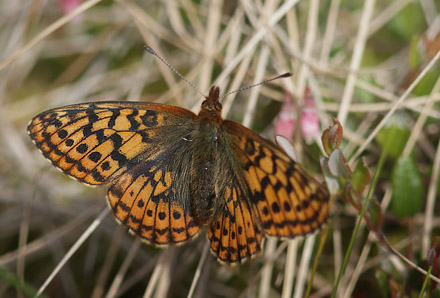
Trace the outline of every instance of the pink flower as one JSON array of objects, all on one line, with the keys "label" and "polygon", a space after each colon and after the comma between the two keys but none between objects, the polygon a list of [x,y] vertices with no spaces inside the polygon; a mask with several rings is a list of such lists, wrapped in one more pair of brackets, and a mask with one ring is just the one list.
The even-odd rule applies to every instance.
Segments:
[{"label": "pink flower", "polygon": [[286,92],[285,95],[285,101],[283,105],[276,121],[275,128],[275,135],[280,135],[285,137],[291,140],[295,132],[295,128],[296,116],[295,107],[292,101],[292,97],[290,93]]},{"label": "pink flower", "polygon": [[60,0],[59,3],[60,6],[63,13],[66,14],[70,13],[71,12],[77,8],[80,5],[81,1],[82,0]]},{"label": "pink flower", "polygon": [[306,143],[310,145],[314,140],[319,140],[321,134],[320,129],[318,116],[316,107],[312,96],[309,88],[307,88],[305,94],[304,104],[301,111],[300,120],[300,125],[303,136]]}]

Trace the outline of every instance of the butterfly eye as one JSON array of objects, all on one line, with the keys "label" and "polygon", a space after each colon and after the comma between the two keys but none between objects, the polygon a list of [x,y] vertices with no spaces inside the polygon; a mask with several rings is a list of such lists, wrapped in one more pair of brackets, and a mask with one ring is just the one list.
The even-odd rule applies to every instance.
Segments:
[{"label": "butterfly eye", "polygon": [[221,112],[222,108],[222,106],[220,102],[216,101],[215,104],[215,109],[220,112]]}]

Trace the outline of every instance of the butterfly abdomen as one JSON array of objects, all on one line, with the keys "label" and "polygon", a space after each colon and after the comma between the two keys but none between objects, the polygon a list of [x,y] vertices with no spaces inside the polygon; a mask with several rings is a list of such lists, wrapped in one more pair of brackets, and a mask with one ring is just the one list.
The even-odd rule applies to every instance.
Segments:
[{"label": "butterfly abdomen", "polygon": [[197,123],[197,136],[193,141],[193,153],[191,162],[190,183],[190,192],[191,208],[200,225],[207,224],[211,221],[214,211],[216,196],[216,168],[218,165],[218,149],[220,140],[219,135],[219,126],[211,121],[205,119]]},{"label": "butterfly abdomen", "polygon": [[200,160],[194,160],[192,164],[190,177],[190,192],[191,208],[194,215],[200,224],[207,224],[212,215],[213,203],[216,197],[214,189],[214,181],[212,163],[211,161],[199,159]]}]

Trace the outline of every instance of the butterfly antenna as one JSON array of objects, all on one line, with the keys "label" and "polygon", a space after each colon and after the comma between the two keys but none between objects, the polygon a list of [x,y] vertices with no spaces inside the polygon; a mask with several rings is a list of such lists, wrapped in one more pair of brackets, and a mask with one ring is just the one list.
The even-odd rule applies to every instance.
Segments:
[{"label": "butterfly antenna", "polygon": [[200,90],[199,88],[195,86],[192,82],[188,80],[182,75],[172,66],[163,58],[155,51],[149,46],[145,45],[144,48],[147,52],[155,56],[169,68],[175,73],[183,80],[193,88],[200,94],[205,98],[207,98]]},{"label": "butterfly antenna", "polygon": [[293,73],[288,72],[283,74],[282,74],[270,79],[265,80],[259,83],[248,86],[245,86],[236,90],[229,92],[223,95],[221,98],[222,99],[228,96],[229,95],[243,91],[247,90],[260,85],[266,84],[270,82],[281,78],[285,78],[289,77],[293,75]]}]

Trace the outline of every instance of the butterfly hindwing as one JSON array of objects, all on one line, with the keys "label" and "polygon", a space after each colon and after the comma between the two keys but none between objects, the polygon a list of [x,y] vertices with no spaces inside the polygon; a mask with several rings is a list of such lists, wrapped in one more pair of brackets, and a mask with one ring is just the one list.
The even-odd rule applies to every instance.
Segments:
[{"label": "butterfly hindwing", "polygon": [[151,167],[147,170],[141,164],[139,166],[127,173],[122,177],[109,189],[107,199],[115,217],[120,222],[127,226],[131,232],[138,236],[143,240],[156,245],[178,244],[188,240],[196,236],[200,229],[191,215],[191,211],[187,204],[182,203],[189,198],[181,198],[188,194],[176,192],[174,173],[155,166]]},{"label": "butterfly hindwing", "polygon": [[282,151],[250,130],[235,122],[225,120],[224,125],[232,139],[232,146],[241,163],[244,173],[245,179],[250,191],[250,203],[254,206],[254,210],[260,221],[261,228],[266,235],[290,238],[309,233],[317,229],[327,220],[329,209],[329,197],[327,191],[294,162]]},{"label": "butterfly hindwing", "polygon": [[218,199],[223,201],[222,207],[208,228],[208,237],[211,243],[211,251],[221,263],[233,263],[242,262],[260,252],[262,244],[263,236],[257,225],[256,219],[253,215],[248,203],[244,198],[244,192],[240,187],[237,179],[232,179],[233,183],[225,189],[223,196]]},{"label": "butterfly hindwing", "polygon": [[196,115],[187,110],[176,107],[151,103],[97,102],[72,105],[60,108],[49,110],[38,115],[31,121],[28,127],[29,134],[44,156],[65,173],[81,182],[91,185],[99,185],[109,183],[137,164],[139,160],[145,152],[153,154],[162,150],[164,144],[163,137],[165,133],[162,128],[166,127],[169,131],[176,127],[187,124],[189,120],[194,119]]}]

